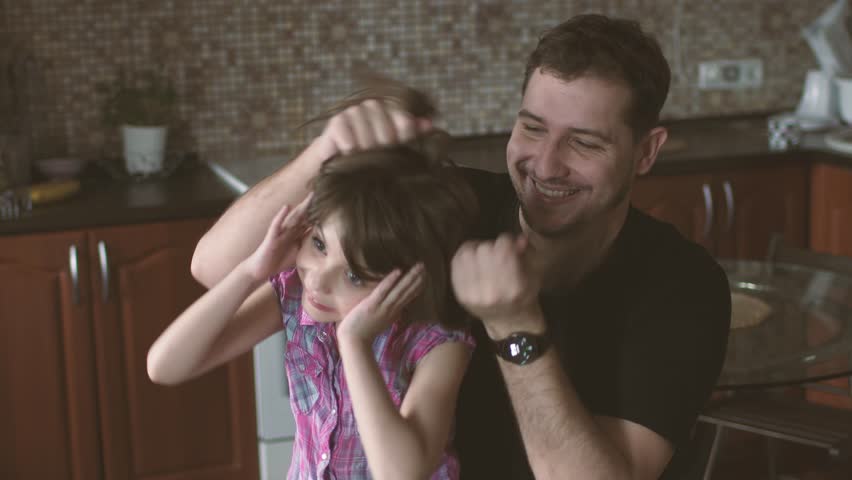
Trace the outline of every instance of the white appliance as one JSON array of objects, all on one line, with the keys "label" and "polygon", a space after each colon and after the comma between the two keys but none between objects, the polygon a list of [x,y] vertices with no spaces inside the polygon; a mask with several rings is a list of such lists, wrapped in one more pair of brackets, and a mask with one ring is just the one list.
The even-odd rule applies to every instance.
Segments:
[{"label": "white appliance", "polygon": [[253,349],[259,461],[260,469],[260,480],[284,480],[290,465],[296,426],[290,405],[288,383],[284,363],[286,344],[285,331],[280,331],[261,342]]},{"label": "white appliance", "polygon": [[802,34],[814,53],[821,69],[808,71],[801,98],[795,113],[802,130],[816,130],[838,125],[838,95],[835,79],[852,73],[852,41],[849,34],[847,23],[849,8],[847,0],[836,0],[811,24],[802,30]]},{"label": "white appliance", "polygon": [[827,72],[820,70],[808,70],[801,98],[796,110],[795,115],[802,130],[806,131],[817,130],[838,125],[837,91],[834,81],[834,76]]}]

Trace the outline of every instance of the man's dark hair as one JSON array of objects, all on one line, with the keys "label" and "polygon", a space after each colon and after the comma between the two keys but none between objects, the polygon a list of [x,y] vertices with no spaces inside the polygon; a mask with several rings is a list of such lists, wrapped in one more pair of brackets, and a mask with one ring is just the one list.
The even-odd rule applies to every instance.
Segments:
[{"label": "man's dark hair", "polygon": [[658,124],[659,115],[668,94],[671,74],[669,66],[657,41],[642,30],[638,22],[624,19],[614,19],[596,13],[576,16],[545,32],[541,37],[535,50],[529,55],[526,66],[522,92],[525,92],[530,78],[538,68],[566,82],[585,75],[592,75],[605,79],[624,83],[631,91],[631,104],[627,114],[626,123],[632,128],[636,141]]}]

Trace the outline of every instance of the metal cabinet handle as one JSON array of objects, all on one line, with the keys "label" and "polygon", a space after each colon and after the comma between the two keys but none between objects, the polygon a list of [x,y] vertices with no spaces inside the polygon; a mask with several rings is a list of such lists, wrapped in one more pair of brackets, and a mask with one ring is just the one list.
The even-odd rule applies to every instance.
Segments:
[{"label": "metal cabinet handle", "polygon": [[108,257],[106,245],[104,241],[99,241],[97,245],[100,270],[101,275],[102,297],[103,302],[107,302],[109,297],[109,274]]},{"label": "metal cabinet handle", "polygon": [[729,232],[733,226],[734,219],[735,215],[735,209],[734,194],[732,186],[730,181],[723,181],[723,190],[725,195],[727,211],[727,218],[725,232]]},{"label": "metal cabinet handle", "polygon": [[702,190],[704,198],[705,210],[705,222],[703,232],[703,239],[708,240],[710,235],[714,216],[714,211],[712,193],[709,183],[702,184]]},{"label": "metal cabinet handle", "polygon": [[72,293],[72,300],[75,305],[79,304],[80,299],[79,288],[79,273],[78,269],[77,246],[72,244],[69,248],[69,270],[71,279]]}]

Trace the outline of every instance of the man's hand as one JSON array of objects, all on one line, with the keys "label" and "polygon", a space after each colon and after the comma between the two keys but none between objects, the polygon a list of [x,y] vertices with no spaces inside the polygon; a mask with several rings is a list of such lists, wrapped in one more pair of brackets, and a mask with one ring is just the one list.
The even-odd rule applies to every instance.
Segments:
[{"label": "man's hand", "polygon": [[452,283],[457,299],[464,308],[482,321],[490,337],[498,340],[518,330],[541,334],[545,329],[545,324],[538,302],[540,279],[531,270],[524,257],[528,242],[525,236],[514,237],[509,234],[503,234],[495,241],[467,242],[460,247],[452,261]]},{"label": "man's hand", "polygon": [[323,132],[315,141],[319,150],[321,158],[326,159],[338,154],[344,154],[380,146],[404,143],[432,129],[432,120],[427,118],[417,118],[390,103],[374,99],[370,99],[350,107],[332,117],[328,122]]}]

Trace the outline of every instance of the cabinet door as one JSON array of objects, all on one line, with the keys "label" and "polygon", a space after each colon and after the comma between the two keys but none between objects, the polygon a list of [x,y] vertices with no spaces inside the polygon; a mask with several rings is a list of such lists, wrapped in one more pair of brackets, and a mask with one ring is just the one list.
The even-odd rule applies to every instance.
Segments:
[{"label": "cabinet door", "polygon": [[806,247],[808,240],[809,166],[800,164],[788,164],[764,168],[739,170],[717,175],[714,183],[718,188],[718,197],[724,204],[717,219],[718,243],[717,256],[723,258],[762,259],[766,257],[769,241],[773,233],[783,233],[786,242],[792,246]]},{"label": "cabinet door", "polygon": [[[818,164],[812,168],[811,199],[811,222],[810,241],[812,250],[852,257],[852,169],[830,165]],[[812,401],[842,408],[852,409],[852,399],[847,396],[830,394],[808,389],[808,398]],[[825,382],[851,392],[849,378],[843,378]],[[822,332],[809,332],[812,336],[815,341]]]},{"label": "cabinet door", "polygon": [[812,177],[811,212],[811,249],[839,255],[852,256],[852,168],[846,168],[829,165],[818,164],[813,167]]},{"label": "cabinet door", "polygon": [[0,237],[0,426],[0,479],[73,479],[82,480],[103,478],[100,465],[94,359],[91,338],[89,295],[85,264],[85,237],[81,232]]},{"label": "cabinet door", "polygon": [[711,176],[702,174],[700,175],[668,175],[640,177],[634,185],[631,198],[633,205],[658,219],[671,223],[686,237],[702,245],[712,252],[714,248],[713,227],[717,206],[713,197],[714,193],[711,187]]},{"label": "cabinet door", "polygon": [[175,388],[154,385],[147,376],[146,359],[148,348],[170,322],[205,291],[190,275],[190,261],[196,243],[211,222],[206,220],[108,228],[92,231],[89,238],[97,362],[100,379],[101,421],[106,479],[257,479],[258,466],[251,358],[247,355],[199,378]]}]

